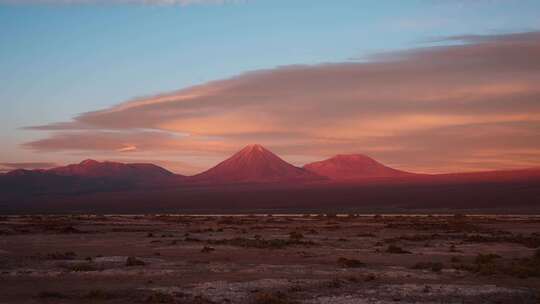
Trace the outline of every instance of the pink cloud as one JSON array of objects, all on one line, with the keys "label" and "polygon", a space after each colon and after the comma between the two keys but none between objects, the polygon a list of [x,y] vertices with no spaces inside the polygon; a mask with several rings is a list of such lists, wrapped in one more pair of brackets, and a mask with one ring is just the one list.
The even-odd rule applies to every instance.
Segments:
[{"label": "pink cloud", "polygon": [[[305,66],[290,66],[252,72],[157,96],[132,100],[110,108],[82,114],[72,121],[31,128],[54,131],[50,137],[24,144],[29,148],[41,151],[98,151],[144,153],[166,151],[175,151],[192,156],[209,153],[225,156],[243,145],[254,142],[270,146],[274,151],[295,159],[311,159],[339,153],[355,153],[370,152],[374,157],[407,170],[437,171],[461,168],[465,170],[478,167],[494,168],[540,165],[540,155],[528,155],[525,162],[519,160],[526,157],[521,151],[539,150],[540,119],[540,32],[503,35],[451,37],[466,44],[424,48],[376,55],[367,62],[351,62]],[[478,153],[485,150],[498,151],[484,161],[479,160]]]}]

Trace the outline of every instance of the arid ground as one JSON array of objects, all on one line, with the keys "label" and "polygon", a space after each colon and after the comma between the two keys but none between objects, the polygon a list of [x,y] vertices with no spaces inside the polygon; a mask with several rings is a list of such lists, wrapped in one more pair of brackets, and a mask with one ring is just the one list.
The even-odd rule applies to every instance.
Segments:
[{"label": "arid ground", "polygon": [[540,239],[540,216],[428,215],[351,215],[249,215],[233,216],[155,215],[97,216],[93,215],[5,216],[0,218],[0,303],[324,303],[537,303],[540,299]]}]

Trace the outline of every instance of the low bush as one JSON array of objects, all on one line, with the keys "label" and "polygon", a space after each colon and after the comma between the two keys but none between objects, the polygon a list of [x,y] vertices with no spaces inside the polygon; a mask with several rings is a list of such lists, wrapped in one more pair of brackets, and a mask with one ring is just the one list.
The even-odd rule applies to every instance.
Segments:
[{"label": "low bush", "polygon": [[288,298],[286,294],[282,292],[274,292],[276,293],[268,292],[260,292],[256,293],[252,302],[254,304],[289,304],[298,303]]},{"label": "low bush", "polygon": [[47,258],[53,260],[71,260],[75,259],[76,255],[74,252],[70,251],[71,252],[56,252],[47,254]]},{"label": "low bush", "polygon": [[202,253],[209,253],[215,251],[215,248],[207,246],[204,246],[201,250]]},{"label": "low bush", "polygon": [[80,263],[74,264],[67,266],[68,270],[75,272],[81,272],[98,271],[100,270],[98,266],[92,263],[86,262],[88,263]]},{"label": "low bush", "polygon": [[403,249],[401,247],[394,245],[389,245],[386,251],[387,253],[398,254],[411,254],[411,252]]},{"label": "low bush", "polygon": [[418,263],[417,263],[411,268],[416,269],[428,269],[434,272],[440,272],[443,268],[444,267],[442,263],[440,262],[420,262]]},{"label": "low bush", "polygon": [[212,245],[227,245],[248,248],[273,249],[279,249],[294,245],[311,246],[315,245],[315,243],[311,241],[307,241],[286,239],[273,239],[269,240],[261,239],[235,238],[231,239],[213,240],[208,240],[207,242]]},{"label": "low bush", "polygon": [[53,291],[43,291],[38,294],[38,297],[44,299],[60,299],[67,298],[67,296],[59,292]]},{"label": "low bush", "polygon": [[345,268],[357,268],[365,266],[365,263],[362,262],[356,259],[352,259],[341,257],[337,260],[338,265]]},{"label": "low bush", "polygon": [[143,261],[133,256],[127,257],[125,265],[129,267],[132,266],[144,266],[146,263]]}]

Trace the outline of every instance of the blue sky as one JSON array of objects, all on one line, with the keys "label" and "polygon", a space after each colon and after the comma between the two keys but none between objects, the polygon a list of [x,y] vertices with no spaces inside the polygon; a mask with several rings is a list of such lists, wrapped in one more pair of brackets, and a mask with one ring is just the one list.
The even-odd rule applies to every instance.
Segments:
[{"label": "blue sky", "polygon": [[251,0],[217,4],[168,5],[158,4],[58,4],[53,0],[47,5],[33,3],[11,4],[7,1],[0,1],[0,30],[0,134],[4,146],[0,152],[0,161],[9,162],[33,161],[39,158],[56,159],[58,154],[42,155],[20,147],[22,143],[45,136],[47,132],[22,130],[22,127],[66,121],[81,113],[106,108],[134,98],[172,91],[254,70],[299,64],[313,64],[359,60],[372,53],[422,47],[428,39],[465,34],[496,34],[540,30],[540,1],[445,1],[441,0],[427,1],[279,1]]}]

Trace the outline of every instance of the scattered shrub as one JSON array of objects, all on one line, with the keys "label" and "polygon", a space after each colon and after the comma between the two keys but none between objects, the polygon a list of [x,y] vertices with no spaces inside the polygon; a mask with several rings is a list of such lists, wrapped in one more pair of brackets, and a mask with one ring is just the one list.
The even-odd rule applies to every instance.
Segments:
[{"label": "scattered shrub", "polygon": [[386,251],[387,253],[398,254],[409,254],[412,252],[402,249],[401,247],[394,245],[389,245]]},{"label": "scattered shrub", "polygon": [[495,254],[478,254],[476,258],[475,259],[475,263],[478,264],[487,264],[491,263],[496,259],[501,258],[499,255]]},{"label": "scattered shrub", "polygon": [[373,274],[368,274],[365,278],[364,280],[367,282],[373,281],[376,280],[376,276]]},{"label": "scattered shrub", "polygon": [[145,262],[133,256],[129,256],[126,260],[126,261],[125,265],[129,267],[132,266],[142,266],[146,264]]},{"label": "scattered shrub", "polygon": [[42,291],[44,292],[40,292],[38,295],[39,298],[48,299],[60,299],[67,298],[67,296],[59,292],[53,291]]},{"label": "scattered shrub", "polygon": [[434,272],[440,272],[443,268],[443,264],[439,262],[421,262],[417,263],[411,268],[416,269],[428,269]]},{"label": "scattered shrub", "polygon": [[298,303],[295,301],[293,301],[287,297],[285,293],[279,292],[274,293],[268,292],[259,292],[255,294],[253,302],[255,304],[287,304]]},{"label": "scattered shrub", "polygon": [[68,268],[70,271],[77,272],[83,272],[96,271],[101,270],[95,264],[91,263],[76,263],[78,264],[73,264],[68,266]]},{"label": "scattered shrub", "polygon": [[350,259],[342,257],[340,257],[337,261],[338,265],[345,268],[356,268],[365,266],[365,263],[362,262],[356,259]]},{"label": "scattered shrub", "polygon": [[273,249],[279,249],[284,248],[288,246],[298,245],[309,246],[315,245],[315,243],[311,241],[307,241],[286,239],[273,239],[269,240],[261,239],[235,238],[231,239],[213,240],[206,241],[210,244],[215,245],[227,245],[248,248]]},{"label": "scattered shrub", "polygon": [[458,257],[455,256],[453,257],[449,260],[453,263],[457,263],[461,262],[461,259]]},{"label": "scattered shrub", "polygon": [[536,277],[540,277],[540,260],[535,251],[535,254],[529,258],[516,259],[512,260],[505,260],[495,254],[480,254],[477,256],[472,264],[461,264],[454,266],[458,269],[469,271],[481,275],[492,275],[497,274],[514,276],[519,278]]},{"label": "scattered shrub", "polygon": [[204,246],[201,250],[202,253],[209,253],[215,251],[215,248],[207,246]]},{"label": "scattered shrub", "polygon": [[330,288],[338,288],[342,287],[344,282],[341,280],[337,278],[335,278],[329,281],[325,284],[325,287]]},{"label": "scattered shrub", "polygon": [[292,240],[299,240],[304,238],[304,235],[301,233],[297,231],[294,231],[289,233],[289,238]]},{"label": "scattered shrub", "polygon": [[112,294],[108,293],[107,292],[102,290],[96,289],[97,290],[92,290],[88,292],[84,295],[84,298],[88,299],[97,300],[105,300],[113,298]]},{"label": "scattered shrub", "polygon": [[48,254],[47,253],[47,257],[48,259],[57,260],[73,260],[76,256],[77,255],[73,252],[72,251],[68,252],[63,252],[65,253],[60,252],[56,252]]},{"label": "scattered shrub", "polygon": [[161,292],[155,292],[149,296],[146,300],[146,302],[151,303],[174,303],[176,302],[174,296]]}]

